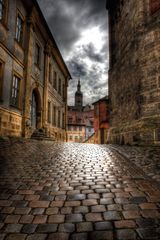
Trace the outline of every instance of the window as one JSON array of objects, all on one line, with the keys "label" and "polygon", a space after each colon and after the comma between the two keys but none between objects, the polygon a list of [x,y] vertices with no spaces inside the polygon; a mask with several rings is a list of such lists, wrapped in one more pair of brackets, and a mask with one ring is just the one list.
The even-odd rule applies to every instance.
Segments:
[{"label": "window", "polygon": [[99,116],[99,105],[95,105],[94,108],[94,112],[95,116]]},{"label": "window", "polygon": [[78,136],[75,136],[75,140],[77,143],[78,139]]},{"label": "window", "polygon": [[63,83],[62,95],[63,93],[63,100],[65,100],[65,85]]},{"label": "window", "polygon": [[69,124],[70,123],[72,123],[72,118],[70,116],[68,119]]},{"label": "window", "polygon": [[61,120],[60,111],[58,111],[58,127],[60,127]]},{"label": "window", "polygon": [[82,131],[82,126],[79,126],[79,131]]},{"label": "window", "polygon": [[72,135],[71,136],[70,134],[69,139],[72,140]]},{"label": "window", "polygon": [[54,71],[53,82],[53,86],[57,91],[57,75],[56,71]]},{"label": "window", "polygon": [[40,47],[36,42],[35,49],[35,64],[38,66],[40,66]]},{"label": "window", "polygon": [[48,101],[48,123],[51,123],[51,102]]},{"label": "window", "polygon": [[2,101],[3,85],[3,69],[4,65],[1,61],[0,63],[0,101]]},{"label": "window", "polygon": [[78,118],[77,121],[79,123],[81,123],[81,118]]},{"label": "window", "polygon": [[74,127],[74,131],[77,131],[77,127],[75,125]]},{"label": "window", "polygon": [[17,107],[19,107],[20,89],[20,78],[18,78],[18,77],[14,75],[13,78],[12,84],[11,97],[11,105]]},{"label": "window", "polygon": [[22,44],[23,36],[23,20],[22,19],[18,14],[17,18],[16,33],[16,40],[20,43]]},{"label": "window", "polygon": [[68,126],[68,131],[71,131],[72,130],[71,126]]},{"label": "window", "polygon": [[59,84],[58,93],[61,94],[61,79],[59,77]]},{"label": "window", "polygon": [[50,62],[49,65],[49,82],[52,83],[52,66]]},{"label": "window", "polygon": [[6,22],[7,10],[7,1],[5,0],[0,0],[0,21]]},{"label": "window", "polygon": [[56,108],[53,104],[52,111],[52,125],[56,126]]}]

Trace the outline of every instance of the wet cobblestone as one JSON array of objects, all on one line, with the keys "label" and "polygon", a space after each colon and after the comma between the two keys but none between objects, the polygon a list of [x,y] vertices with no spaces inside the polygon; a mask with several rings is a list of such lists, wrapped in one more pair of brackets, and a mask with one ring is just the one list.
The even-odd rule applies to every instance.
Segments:
[{"label": "wet cobblestone", "polygon": [[[130,154],[129,147],[109,146],[103,145],[60,143],[20,140],[7,144],[1,142],[0,151],[0,239],[9,240],[23,240],[76,239],[95,239],[93,240],[104,239],[121,240],[160,239],[160,195],[158,171],[156,167],[158,157],[157,153],[158,149],[150,155],[150,166],[147,158],[145,166],[145,156],[141,156],[139,148],[133,147]],[[146,151],[147,155],[151,149]],[[142,160],[143,170],[140,162]],[[152,168],[152,172],[148,171]]]}]

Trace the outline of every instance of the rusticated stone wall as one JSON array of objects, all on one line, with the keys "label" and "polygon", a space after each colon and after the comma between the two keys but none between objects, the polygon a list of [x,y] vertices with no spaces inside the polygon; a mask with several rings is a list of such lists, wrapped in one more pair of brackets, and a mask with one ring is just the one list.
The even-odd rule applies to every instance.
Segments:
[{"label": "rusticated stone wall", "polygon": [[22,132],[22,116],[18,113],[14,113],[16,112],[9,111],[0,107],[0,132],[2,136],[21,136]]},{"label": "rusticated stone wall", "polygon": [[146,0],[142,1],[136,0],[115,0],[113,1],[107,0],[107,7],[109,12],[110,54],[109,86],[110,106],[110,127],[109,141],[113,143],[146,144],[160,143],[160,70],[160,5],[159,1],[151,0]]}]

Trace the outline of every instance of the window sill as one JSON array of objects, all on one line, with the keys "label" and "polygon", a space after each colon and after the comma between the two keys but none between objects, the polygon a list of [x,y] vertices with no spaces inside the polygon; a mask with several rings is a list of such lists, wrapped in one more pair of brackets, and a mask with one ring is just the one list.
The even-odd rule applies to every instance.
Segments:
[{"label": "window sill", "polygon": [[10,104],[10,107],[15,109],[19,111],[23,111],[22,110],[19,106],[16,106],[12,104]]}]

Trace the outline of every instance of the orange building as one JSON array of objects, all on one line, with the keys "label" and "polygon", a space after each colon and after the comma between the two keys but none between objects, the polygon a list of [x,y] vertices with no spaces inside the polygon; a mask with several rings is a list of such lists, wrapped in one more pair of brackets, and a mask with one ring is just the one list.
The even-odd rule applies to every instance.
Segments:
[{"label": "orange building", "polygon": [[100,144],[104,144],[107,143],[107,137],[109,126],[109,100],[107,96],[104,97],[93,103],[94,107],[94,133],[95,131],[94,138],[94,143]]}]

